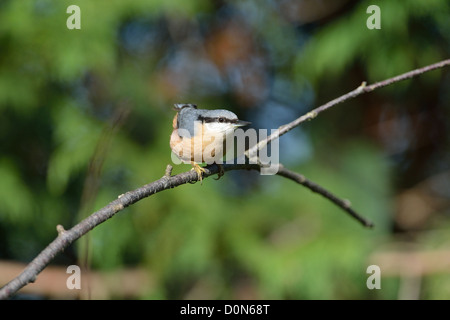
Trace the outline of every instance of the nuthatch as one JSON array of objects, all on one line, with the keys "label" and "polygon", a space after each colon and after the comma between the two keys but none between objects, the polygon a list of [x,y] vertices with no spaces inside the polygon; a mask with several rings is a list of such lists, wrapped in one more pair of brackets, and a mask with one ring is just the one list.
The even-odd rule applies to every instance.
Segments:
[{"label": "nuthatch", "polygon": [[[175,155],[183,162],[191,164],[198,175],[200,181],[202,181],[202,173],[206,171],[198,163],[208,162],[208,164],[212,163],[211,159],[215,159],[225,155],[225,142],[227,138],[233,138],[234,130],[239,127],[248,125],[251,122],[242,121],[231,111],[221,109],[215,110],[197,109],[197,106],[193,104],[175,104],[175,109],[178,111],[173,120],[173,130],[170,140],[170,146]],[[223,168],[220,164],[216,163],[220,168],[219,179],[223,174]]]}]

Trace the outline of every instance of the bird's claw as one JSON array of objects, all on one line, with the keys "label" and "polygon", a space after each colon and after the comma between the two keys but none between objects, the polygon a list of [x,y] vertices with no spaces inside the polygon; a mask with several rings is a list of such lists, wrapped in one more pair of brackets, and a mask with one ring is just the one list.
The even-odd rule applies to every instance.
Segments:
[{"label": "bird's claw", "polygon": [[215,164],[217,165],[219,170],[218,175],[218,177],[213,179],[218,180],[225,174],[223,173],[225,172],[223,166],[220,164]]},{"label": "bird's claw", "polygon": [[206,173],[206,170],[202,167],[196,163],[191,162],[193,163],[191,163],[193,167],[194,168],[190,169],[196,172],[198,176],[198,180],[199,180],[201,184],[202,182],[202,176],[205,171]]}]

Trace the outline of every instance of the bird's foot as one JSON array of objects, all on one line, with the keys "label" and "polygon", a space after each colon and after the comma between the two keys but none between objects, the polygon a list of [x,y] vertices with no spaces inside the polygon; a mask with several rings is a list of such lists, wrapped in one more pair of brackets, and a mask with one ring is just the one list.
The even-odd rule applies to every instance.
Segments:
[{"label": "bird's foot", "polygon": [[213,179],[218,180],[224,175],[225,172],[223,166],[224,165],[218,164],[216,162],[216,166],[217,165],[219,170],[218,175],[218,177]]},{"label": "bird's foot", "polygon": [[194,170],[197,173],[199,181],[200,181],[201,184],[202,182],[202,176],[205,171],[206,173],[206,170],[202,167],[196,163],[192,162],[191,161],[191,165],[194,167],[190,170]]}]

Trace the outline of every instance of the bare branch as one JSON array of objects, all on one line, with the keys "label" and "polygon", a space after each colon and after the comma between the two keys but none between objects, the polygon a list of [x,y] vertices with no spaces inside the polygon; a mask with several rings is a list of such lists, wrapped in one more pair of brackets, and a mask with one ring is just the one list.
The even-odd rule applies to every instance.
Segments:
[{"label": "bare branch", "polygon": [[427,72],[450,65],[450,59],[447,59],[434,64],[417,69],[373,84],[368,86],[363,82],[358,88],[331,101],[318,107],[304,115],[287,124],[280,126],[278,131],[267,137],[267,139],[261,141],[250,149],[246,153],[250,158],[257,153],[257,150],[260,150],[273,140],[278,138],[304,122],[313,119],[322,112],[336,105],[358,96],[364,93],[370,92],[374,90],[403,80],[410,79]]},{"label": "bare branch", "polygon": [[116,199],[101,209],[95,212],[67,231],[60,225],[57,226],[58,235],[56,239],[49,244],[26,268],[20,275],[0,289],[0,299],[6,299],[16,292],[21,288],[31,282],[34,282],[36,277],[49,263],[58,253],[62,251],[75,241],[98,225],[104,222],[113,216],[118,212],[140,200],[161,191],[178,186],[185,183],[198,180],[197,173],[190,171],[171,177],[167,176],[169,169],[167,169],[166,174],[160,179],[134,190],[121,195]]},{"label": "bare branch", "polygon": [[[36,277],[50,262],[55,256],[81,237],[100,224],[112,217],[118,212],[140,200],[159,192],[191,182],[195,182],[199,180],[197,173],[193,171],[185,172],[171,177],[172,168],[169,164],[163,177],[138,189],[123,194],[103,208],[95,212],[69,230],[65,230],[61,225],[57,226],[58,235],[25,269],[22,273],[0,289],[0,299],[7,299],[21,288],[31,282],[35,281]],[[256,151],[280,136],[286,133],[305,121],[312,119],[322,112],[337,104],[384,86],[400,81],[417,76],[425,72],[440,68],[450,64],[450,59],[432,65],[403,74],[368,86],[364,83],[356,89],[315,109],[307,114],[279,128],[280,130],[275,134],[270,136],[253,147]],[[310,181],[303,176],[288,170],[280,165],[279,175],[290,179],[325,197],[340,207],[364,225],[370,227],[372,223],[363,218],[350,208],[350,202],[338,198],[320,186]],[[260,166],[256,164],[228,164],[223,166],[225,171],[245,169],[250,170],[260,170]],[[217,165],[212,165],[205,168],[204,178],[219,172]]]},{"label": "bare branch", "polygon": [[349,200],[343,200],[339,198],[332,193],[325,189],[321,186],[313,182],[305,177],[301,174],[291,171],[280,165],[280,168],[276,175],[279,175],[288,178],[306,187],[312,191],[319,194],[328,199],[348,213],[351,216],[357,220],[361,223],[366,227],[372,228],[374,225],[372,222],[363,217],[351,208],[351,204]]}]

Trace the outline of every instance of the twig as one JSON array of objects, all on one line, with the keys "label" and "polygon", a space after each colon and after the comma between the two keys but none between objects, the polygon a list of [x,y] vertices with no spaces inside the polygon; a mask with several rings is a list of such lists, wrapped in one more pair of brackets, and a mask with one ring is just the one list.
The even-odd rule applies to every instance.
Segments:
[{"label": "twig", "polygon": [[[105,207],[95,212],[67,231],[61,225],[57,226],[58,235],[25,269],[22,273],[0,289],[0,299],[7,299],[21,288],[31,282],[35,281],[36,277],[50,262],[57,254],[98,225],[109,219],[118,212],[140,200],[161,191],[188,183],[198,181],[199,177],[195,171],[189,171],[171,177],[171,166],[168,166],[163,177],[138,189],[121,195]],[[414,77],[428,71],[443,67],[450,64],[450,59],[432,65],[403,74],[368,86],[364,83],[353,91],[317,108],[305,115],[281,127],[279,131],[253,147],[256,151],[280,136],[286,133],[304,121],[312,119],[322,112],[337,104],[360,95],[402,80]],[[281,166],[278,174],[295,181],[322,195],[335,203],[364,225],[371,227],[371,223],[352,210],[348,202],[341,200],[329,192],[301,175],[290,171]],[[223,166],[225,171],[242,169],[259,170],[260,166],[256,164],[228,164]],[[219,173],[219,169],[215,164],[207,167],[203,178]]]},{"label": "twig", "polygon": [[[164,176],[158,180],[121,195],[109,204],[86,218],[69,230],[64,230],[63,226],[57,225],[58,236],[30,263],[20,275],[0,289],[0,299],[4,299],[9,297],[21,288],[31,282],[34,282],[36,277],[53,259],[57,253],[61,252],[71,244],[97,226],[112,217],[118,212],[142,199],[162,191],[182,185],[191,182],[198,181],[198,177],[196,172],[192,171],[185,172],[174,176],[169,176],[173,166],[168,165]],[[277,174],[292,180],[303,185],[313,191],[320,194],[329,199],[348,212],[354,217],[366,226],[372,226],[372,223],[364,219],[351,209],[346,201],[339,199],[328,191],[307,179],[302,175],[298,174],[287,169],[281,165]],[[245,169],[250,170],[260,170],[260,166],[256,164],[224,164],[222,168],[226,171]],[[219,169],[216,164],[205,167],[205,172],[203,178],[219,173]]]},{"label": "twig", "polygon": [[339,198],[332,193],[298,173],[291,171],[281,165],[276,175],[279,175],[290,179],[308,188],[312,191],[319,194],[328,199],[334,203],[345,211],[351,216],[357,220],[361,223],[366,227],[372,228],[374,225],[372,222],[363,217],[351,208],[351,203],[347,200],[343,200]]},{"label": "twig", "polygon": [[450,59],[447,59],[434,64],[423,67],[376,83],[367,86],[365,81],[359,87],[352,91],[322,105],[302,116],[287,124],[280,126],[277,131],[255,145],[246,152],[247,155],[250,159],[256,155],[258,150],[260,150],[273,140],[278,138],[304,122],[313,119],[322,112],[336,105],[358,96],[364,93],[370,92],[376,89],[387,86],[394,83],[415,77],[419,75],[445,66],[450,65]]},{"label": "twig", "polygon": [[[9,297],[21,288],[31,282],[34,282],[36,277],[58,253],[62,251],[75,241],[98,225],[109,219],[118,212],[142,199],[158,192],[184,184],[188,182],[198,180],[197,172],[189,171],[175,176],[169,177],[165,175],[160,179],[134,190],[121,195],[116,199],[101,209],[95,212],[67,231],[60,225],[57,226],[58,236],[32,261],[20,275],[0,289],[0,299],[5,299]],[[168,166],[166,174],[170,171]]]}]

